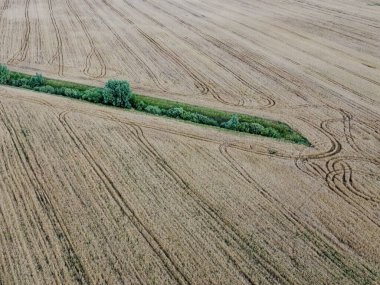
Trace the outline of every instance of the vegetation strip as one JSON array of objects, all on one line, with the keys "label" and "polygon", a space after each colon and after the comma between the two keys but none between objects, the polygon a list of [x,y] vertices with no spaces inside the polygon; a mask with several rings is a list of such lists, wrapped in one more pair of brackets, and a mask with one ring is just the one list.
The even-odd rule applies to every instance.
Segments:
[{"label": "vegetation strip", "polygon": [[123,80],[109,80],[103,88],[63,81],[45,78],[40,73],[33,76],[27,74],[10,71],[5,65],[0,65],[0,84],[32,90],[40,92],[65,96],[72,98],[84,100],[91,102],[130,109],[132,108],[140,111],[156,115],[169,117],[222,128],[247,133],[280,139],[299,144],[310,146],[309,141],[299,133],[290,128],[287,124],[280,122],[242,114],[234,114],[219,110],[191,105],[178,102],[135,94],[132,91],[128,82]]}]

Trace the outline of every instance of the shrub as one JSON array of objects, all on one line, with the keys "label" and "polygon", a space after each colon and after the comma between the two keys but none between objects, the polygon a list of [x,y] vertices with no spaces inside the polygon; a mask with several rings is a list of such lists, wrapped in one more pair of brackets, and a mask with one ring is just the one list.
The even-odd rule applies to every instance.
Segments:
[{"label": "shrub", "polygon": [[162,114],[162,110],[157,106],[147,105],[149,106],[146,106],[144,110],[149,113],[157,115],[161,115]]},{"label": "shrub", "polygon": [[238,116],[235,113],[228,121],[221,124],[221,127],[224,128],[235,130],[238,130],[239,120]]},{"label": "shrub", "polygon": [[261,135],[274,138],[280,138],[281,136],[281,135],[278,131],[271,127],[266,127],[268,128],[264,128],[264,129],[261,133]]},{"label": "shrub", "polygon": [[127,81],[117,80],[109,80],[103,89],[103,98],[105,104],[107,104],[119,107],[131,108],[132,107],[131,103],[133,100],[133,95],[128,82]]},{"label": "shrub", "polygon": [[88,101],[96,103],[102,103],[103,101],[103,94],[102,89],[97,88],[94,88],[87,90],[83,93],[82,94],[82,99]]},{"label": "shrub", "polygon": [[22,78],[18,79],[14,79],[10,80],[10,85],[17,87],[24,87],[26,86],[29,90],[28,85],[29,87],[29,80],[25,78]]},{"label": "shrub", "polygon": [[239,123],[237,126],[237,130],[241,132],[245,132],[249,133],[250,128],[250,124],[246,122],[241,122],[243,123]]},{"label": "shrub", "polygon": [[55,94],[55,90],[56,92],[55,88],[49,85],[45,85],[47,86],[35,87],[34,90],[41,92],[53,94]]},{"label": "shrub", "polygon": [[82,97],[80,92],[74,89],[68,88],[64,88],[63,95],[69,97],[73,98],[77,98],[77,99]]},{"label": "shrub", "polygon": [[174,107],[176,108],[171,108],[166,111],[166,115],[170,117],[177,118],[182,118],[184,114],[184,111],[182,107]]},{"label": "shrub", "polygon": [[31,77],[29,80],[28,85],[32,88],[38,87],[39,86],[43,86],[45,84],[45,80],[43,76],[40,74],[36,74],[36,75]]},{"label": "shrub", "polygon": [[134,103],[135,108],[139,111],[144,111],[147,105],[145,102],[141,101],[137,102],[138,103],[134,102],[135,104]]},{"label": "shrub", "polygon": [[260,135],[264,130],[265,129],[261,124],[257,123],[251,123],[249,126],[249,133],[257,134]]},{"label": "shrub", "polygon": [[216,120],[209,117],[201,114],[196,113],[194,114],[198,123],[209,125],[216,126],[218,126],[218,122]]},{"label": "shrub", "polygon": [[6,66],[2,65],[0,65],[0,84],[5,84],[9,81],[10,77],[10,72]]},{"label": "shrub", "polygon": [[197,118],[197,113],[193,113],[188,111],[184,111],[182,117],[182,119],[189,121],[196,122],[194,123],[199,123],[198,116]]},{"label": "shrub", "polygon": [[53,94],[61,95],[65,96],[64,92],[65,90],[65,88],[61,87],[57,88],[56,86],[55,91],[55,93]]}]

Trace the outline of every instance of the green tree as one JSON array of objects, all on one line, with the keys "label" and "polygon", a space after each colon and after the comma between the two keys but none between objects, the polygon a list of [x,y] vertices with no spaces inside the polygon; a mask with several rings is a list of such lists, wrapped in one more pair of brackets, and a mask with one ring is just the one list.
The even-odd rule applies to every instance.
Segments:
[{"label": "green tree", "polygon": [[109,80],[103,89],[103,99],[105,104],[111,105],[119,107],[131,108],[132,106],[133,95],[129,84],[128,81],[118,80]]}]

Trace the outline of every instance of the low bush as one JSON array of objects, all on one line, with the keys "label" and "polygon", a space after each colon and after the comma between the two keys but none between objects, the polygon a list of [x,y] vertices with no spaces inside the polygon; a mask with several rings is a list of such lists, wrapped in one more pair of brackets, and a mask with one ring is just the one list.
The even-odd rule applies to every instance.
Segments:
[{"label": "low bush", "polygon": [[217,121],[214,119],[204,115],[196,113],[193,113],[195,117],[195,121],[194,122],[202,124],[214,126],[218,126],[219,125]]},{"label": "low bush", "polygon": [[87,90],[82,93],[82,99],[90,102],[99,103],[103,103],[103,90],[99,88],[93,88],[88,90]]},{"label": "low bush", "polygon": [[147,106],[143,109],[145,112],[157,115],[161,115],[162,114],[162,110],[159,107],[155,106],[149,105]]},{"label": "low bush", "polygon": [[33,89],[36,91],[42,92],[46,93],[55,94],[56,91],[55,88],[49,85],[44,85],[46,86],[36,87]]},{"label": "low bush", "polygon": [[138,102],[134,102],[134,103],[133,107],[137,110],[140,111],[144,111],[147,106],[147,105],[144,101],[140,101]]},{"label": "low bush", "polygon": [[234,130],[237,130],[238,128],[239,122],[239,118],[235,113],[227,122],[223,122],[220,126],[223,128]]},{"label": "low bush", "polygon": [[249,126],[249,131],[250,133],[260,135],[264,130],[265,129],[261,124],[257,123],[251,123]]},{"label": "low bush", "polygon": [[7,84],[8,80],[9,82],[10,76],[10,72],[6,66],[2,65],[0,65],[0,84]]},{"label": "low bush", "polygon": [[64,88],[63,90],[64,96],[66,96],[72,98],[78,99],[82,98],[82,94],[81,92],[74,89],[68,88]]},{"label": "low bush", "polygon": [[166,115],[173,118],[182,118],[184,114],[184,109],[181,107],[173,107],[175,108],[171,108],[166,111],[165,114]]},{"label": "low bush", "polygon": [[281,138],[281,134],[275,129],[271,127],[267,127],[269,128],[264,128],[264,129],[261,133],[261,135],[274,138]]},{"label": "low bush", "polygon": [[29,83],[28,86],[32,88],[44,86],[42,85],[45,85],[45,81],[44,77],[40,74],[37,74],[33,76],[29,79]]},{"label": "low bush", "polygon": [[10,79],[10,83],[12,84],[8,84],[16,87],[25,87],[30,88],[29,85],[29,80],[25,78],[22,78],[18,79]]}]

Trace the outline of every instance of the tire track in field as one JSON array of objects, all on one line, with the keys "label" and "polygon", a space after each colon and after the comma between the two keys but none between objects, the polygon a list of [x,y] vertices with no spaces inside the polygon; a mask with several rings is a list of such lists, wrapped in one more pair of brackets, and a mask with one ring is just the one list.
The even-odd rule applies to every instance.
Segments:
[{"label": "tire track in field", "polygon": [[[105,77],[107,72],[107,68],[104,60],[101,54],[96,47],[94,41],[89,32],[86,25],[82,20],[78,13],[73,7],[71,4],[70,0],[66,0],[67,5],[72,14],[73,14],[79,23],[83,30],[87,39],[91,49],[90,53],[86,56],[85,66],[82,72],[89,77],[96,79]],[[98,74],[92,74],[91,72],[92,62],[92,58],[95,56],[100,66],[100,70]]]},{"label": "tire track in field", "polygon": [[357,152],[361,152],[361,149],[355,141],[353,137],[351,129],[352,129],[352,125],[353,115],[347,111],[340,109],[340,111],[343,117],[343,120],[344,132],[347,143],[350,145],[353,150]]},{"label": "tire track in field", "polygon": [[9,8],[9,4],[10,0],[5,0],[3,5],[0,10],[0,20],[1,22],[4,12],[5,11]]},{"label": "tire track in field", "polygon": [[[272,64],[270,64],[268,59],[257,56],[256,54],[248,50],[241,52],[235,49],[231,46],[221,41],[197,28],[193,25],[186,23],[181,20],[181,23],[188,27],[191,30],[215,46],[249,66],[252,69],[263,75],[272,79],[273,81],[278,83],[293,94],[305,101],[309,101],[307,97],[298,91],[304,86],[304,83],[299,81],[296,77]],[[231,33],[240,38],[247,40],[247,38],[242,37],[242,35],[225,27],[220,25],[207,18],[206,23],[210,23],[222,30],[226,30]],[[177,4],[173,4],[172,2],[167,2],[179,9],[191,14],[195,14],[193,12],[186,8]],[[273,100],[267,93],[271,94],[272,92],[264,87],[265,92],[260,90],[260,94],[264,97],[266,96],[268,100]],[[251,43],[261,47],[265,50],[267,48],[260,45],[255,41],[255,42],[250,41]],[[210,12],[218,15],[214,11]],[[178,20],[178,16],[173,16]]]},{"label": "tire track in field", "polygon": [[40,17],[38,11],[38,6],[36,2],[35,3],[35,9],[37,18],[36,22],[35,26],[36,25],[37,40],[36,51],[37,59],[37,63],[40,64],[43,62],[42,43],[42,35],[41,30]]},{"label": "tire track in field", "polygon": [[[153,7],[161,11],[174,19],[179,22],[193,32],[217,48],[225,52],[242,63],[261,74],[270,78],[277,82],[279,81],[278,77],[285,79],[281,72],[284,73],[284,71],[279,71],[275,70],[275,66],[267,67],[257,59],[254,55],[250,55],[250,52],[247,51],[243,54],[237,51],[237,50],[209,34],[207,34],[198,28],[175,15],[169,13],[169,12],[154,4],[145,0],[143,1],[150,4]],[[274,99],[270,96],[266,94],[262,91],[260,91],[260,95],[266,99],[269,103],[268,107],[272,107],[275,103]],[[296,90],[293,90],[293,93],[299,97],[307,101],[307,98],[305,97]],[[169,4],[179,9],[184,10],[184,8],[172,3],[168,1]],[[189,13],[193,13],[191,11],[185,10]],[[271,75],[272,72],[276,75]],[[287,81],[291,82],[290,80]]]},{"label": "tire track in field", "polygon": [[48,0],[49,15],[54,28],[57,44],[56,51],[52,58],[49,60],[49,64],[51,64],[57,60],[58,60],[58,73],[57,71],[58,76],[64,76],[64,64],[63,47],[61,33],[55,18],[53,8],[52,0]]},{"label": "tire track in field", "polygon": [[[324,179],[330,190],[331,190],[345,201],[349,205],[361,214],[365,218],[369,221],[375,226],[380,227],[380,221],[376,217],[372,217],[368,211],[369,210],[359,203],[359,202],[349,195],[349,193],[353,194],[367,200],[372,198],[362,194],[356,188],[352,187],[352,177],[350,182],[349,180],[352,175],[352,167],[346,162],[342,162],[337,165],[337,159],[329,159],[325,165],[329,172],[327,174]],[[337,178],[340,173],[341,177]],[[336,180],[341,183],[337,183]],[[371,202],[377,202],[376,200]]]},{"label": "tire track in field", "polygon": [[[148,124],[141,122],[136,123],[128,120],[124,121],[118,118],[118,122],[128,124],[132,124],[141,127],[154,130],[165,133],[177,135],[178,136],[205,142],[216,144],[218,145],[223,143],[223,141],[202,136],[183,132],[156,126]],[[254,149],[252,145],[246,146],[234,143],[230,143],[229,146],[231,148],[238,149],[242,151],[256,154],[285,159],[294,159],[299,156],[294,155],[290,155],[278,153],[274,154],[270,154],[267,149],[263,150],[258,150]],[[39,99],[20,97],[16,99],[11,96],[4,96],[4,94],[0,94],[0,96],[4,97],[8,99],[22,101],[31,102],[49,107],[56,108],[51,104],[46,101]],[[93,113],[87,113],[78,109],[72,109],[72,111],[89,115],[95,116],[99,116]],[[104,113],[109,115],[109,118],[100,115],[100,118],[111,120],[112,115],[105,111],[101,111]],[[260,138],[260,136],[252,135],[253,136]]]},{"label": "tire track in field", "polygon": [[[153,18],[152,16],[137,8],[133,5],[124,1],[126,3],[132,8],[134,9],[154,23],[163,29],[164,29],[173,36],[181,41],[185,43],[190,47],[195,50],[200,54],[207,58],[223,69],[228,73],[232,74],[238,81],[248,88],[253,90],[259,94],[267,102],[259,107],[264,108],[269,108],[275,106],[275,101],[271,97],[264,93],[256,87],[249,83],[245,80],[239,75],[235,72],[220,62],[211,57],[210,55],[200,49],[196,44],[186,37],[181,37],[176,33],[168,28],[163,24],[159,21]],[[236,106],[248,108],[252,107],[247,105],[246,99],[241,97],[237,102],[232,104],[232,106]],[[156,7],[155,5],[151,4],[152,6]],[[216,99],[221,102],[219,99],[215,98]],[[230,103],[226,105],[231,105]]]},{"label": "tire track in field", "polygon": [[[140,141],[142,148],[146,150],[148,155],[156,161],[165,171],[171,177],[180,185],[182,189],[186,190],[186,194],[209,216],[210,219],[215,221],[222,229],[214,228],[215,231],[228,236],[245,252],[266,270],[271,276],[277,280],[281,280],[282,284],[292,284],[286,275],[276,270],[272,263],[265,254],[253,252],[251,243],[236,227],[232,226],[229,222],[219,215],[217,211],[199,194],[185,181],[180,174],[171,167],[164,157],[161,156],[157,150],[146,138],[140,126],[131,122],[123,121],[107,113],[106,113],[110,120],[131,126],[135,133],[136,138]],[[224,253],[232,260],[235,267],[245,280],[250,284],[257,284],[244,269],[239,266],[237,260],[226,252]],[[260,245],[255,244],[256,248]]]},{"label": "tire track in field", "polygon": [[[47,215],[64,251],[65,264],[75,280],[80,284],[90,284],[90,279],[78,255],[77,255],[73,245],[69,237],[67,229],[62,219],[49,198],[49,190],[45,188],[46,183],[40,178],[32,164],[31,159],[36,162],[39,172],[43,173],[42,168],[39,164],[35,154],[32,150],[30,157],[28,154],[16,131],[12,125],[10,120],[1,101],[0,103],[0,107],[2,111],[4,125],[6,126],[20,161],[25,172],[34,189],[41,206]],[[29,147],[31,147],[29,142],[28,141]]]},{"label": "tire track in field", "polygon": [[[346,20],[351,21],[359,22],[364,25],[368,25],[375,28],[380,29],[380,26],[376,26],[372,24],[367,23],[369,22],[374,22],[377,23],[379,22],[375,22],[373,19],[363,16],[365,15],[361,15],[360,18],[353,14],[349,14],[341,10],[334,9],[330,7],[329,8],[318,5],[314,3],[313,4],[305,2],[297,1],[298,0],[294,1],[297,2],[300,6],[304,6],[308,7],[304,9],[309,10],[313,10],[317,11],[322,14],[328,15]],[[341,15],[349,16],[346,18],[342,17]],[[361,21],[364,19],[368,22],[366,23]],[[336,13],[331,13],[334,12]]]},{"label": "tire track in field", "polygon": [[[107,115],[109,120],[120,123],[122,128],[133,134],[135,142],[145,151],[145,155],[157,163],[159,167],[173,179],[182,189],[187,190],[187,195],[189,195],[188,191],[196,192],[191,189],[189,185],[182,177],[182,176],[169,165],[165,158],[160,155],[157,150],[147,139],[142,129],[139,125],[132,123],[125,123],[105,112]],[[242,267],[238,263],[232,255],[222,248],[219,248],[230,260],[237,271],[245,281],[248,284],[255,285],[256,283]],[[203,203],[201,204],[198,199],[194,199],[194,197],[190,196],[200,208],[205,211]],[[225,232],[220,230],[214,226],[210,225],[216,233],[221,234],[225,234]],[[207,204],[205,200],[201,198],[198,198],[202,201]],[[212,209],[212,213],[215,214],[216,211]],[[209,210],[205,212],[209,215]],[[236,241],[234,237],[231,238]],[[243,258],[242,255],[238,257]],[[124,127],[125,124],[128,127]],[[217,220],[218,225],[220,225]]]},{"label": "tire track in field", "polygon": [[346,158],[342,157],[328,161],[328,169],[330,170],[327,174],[330,178],[328,179],[332,181],[337,177],[335,176],[341,175],[340,180],[346,188],[348,190],[353,194],[362,199],[378,204],[380,204],[380,198],[366,194],[361,191],[355,187],[353,180],[353,170],[351,166],[347,161]]},{"label": "tire track in field", "polygon": [[[312,244],[311,248],[321,257],[329,261],[339,268],[343,273],[350,269],[355,275],[350,277],[358,281],[358,284],[368,284],[362,280],[361,271],[365,270],[371,280],[376,280],[376,275],[364,264],[359,265],[363,268],[356,268],[355,273],[350,263],[346,263],[341,260],[336,260],[329,255],[327,249],[331,252],[334,252],[339,255],[338,251],[334,247],[332,243],[326,235],[317,233],[313,227],[303,222],[301,218],[293,211],[290,211],[282,201],[269,194],[269,192],[262,187],[245,169],[240,163],[229,154],[228,149],[228,145],[227,143],[219,145],[219,150],[223,157],[225,157],[231,168],[235,170],[242,178],[256,189],[266,199],[271,203],[276,205],[280,205],[280,208],[276,207],[280,214],[282,215],[301,232],[303,232],[307,238]],[[374,222],[374,220],[366,215],[364,216]]]},{"label": "tire track in field", "polygon": [[380,103],[374,100],[375,99],[368,98],[368,97],[353,89],[342,84],[336,80],[333,79],[315,70],[310,70],[309,68],[309,72],[312,73],[316,74],[317,76],[321,78],[325,81],[332,84],[337,86],[344,90],[353,94],[360,98],[363,101],[371,105],[376,105],[380,106]]},{"label": "tire track in field", "polygon": [[[51,109],[56,109],[56,107],[48,102],[44,100],[40,99],[28,98],[24,100],[21,101],[25,101],[34,103],[45,106]],[[109,262],[109,264],[113,264],[118,259],[114,249],[106,244],[108,251],[112,256],[115,260],[112,260],[108,258]],[[135,277],[138,279],[141,284],[145,284],[144,283],[141,279],[138,272],[135,267],[131,264],[131,270],[135,273]],[[120,278],[123,276],[123,273],[115,266],[111,268],[118,274]],[[87,206],[86,201],[83,201],[83,197],[79,194],[76,193],[77,198],[81,201],[82,205]],[[118,226],[105,214],[104,213],[104,217],[112,224],[116,227]],[[98,233],[102,236],[103,240],[107,240],[107,235],[106,237],[103,231],[99,231]],[[101,206],[100,209],[102,209]]]},{"label": "tire track in field", "polygon": [[[52,104],[40,99],[28,98],[25,100],[21,100],[24,101],[30,102],[34,103],[48,107],[51,109],[55,109],[55,108]],[[116,255],[113,249],[114,248],[108,247],[109,251],[114,258],[111,262],[110,258],[109,264],[114,264],[117,259]],[[47,238],[44,237],[48,236],[40,225],[42,225],[41,221],[34,227],[39,227],[44,234],[41,239],[44,243],[46,239]],[[132,269],[131,270],[135,273],[135,277],[139,280],[141,284],[144,284],[140,278],[138,273],[134,266],[132,264]],[[112,267],[112,271],[113,269],[120,277],[123,276],[122,272],[116,267]],[[104,235],[103,231],[97,232],[102,235],[104,240],[107,240],[107,236]],[[49,245],[50,246],[46,248],[52,248],[52,246],[50,240],[51,239],[47,239],[47,241]],[[37,216],[32,219],[33,224],[35,220],[40,220],[38,216]],[[77,194],[77,199],[82,200],[81,196]],[[105,217],[110,221],[111,221],[106,214]],[[88,204],[84,203],[82,204],[85,206]],[[61,281],[57,282],[61,284]],[[55,255],[53,256],[57,259]],[[37,200],[41,200],[40,198]],[[77,277],[74,279],[78,279]],[[62,258],[57,258],[60,259]]]},{"label": "tire track in field", "polygon": [[26,59],[27,53],[29,49],[29,46],[31,27],[29,16],[29,11],[30,1],[32,0],[26,0],[24,12],[25,24],[25,30],[23,38],[21,41],[21,46],[20,48],[7,63],[10,64],[16,64],[22,62]]},{"label": "tire track in field", "polygon": [[[227,232],[227,234],[232,235],[232,237],[235,242],[239,241],[238,246],[243,247],[246,252],[249,252],[254,255],[250,250],[251,246],[247,240],[241,235],[237,229],[231,226],[229,222],[220,217],[214,209],[199,195],[187,183],[166,161],[148,141],[147,141],[141,128],[138,124],[128,121],[123,121],[103,111],[107,116],[106,117],[101,115],[98,117],[131,126],[135,134],[142,144],[141,146],[146,150],[152,154],[152,158],[160,164],[164,163],[166,165],[162,168],[185,190],[192,191],[187,193],[206,213],[220,225],[223,230],[232,229],[232,233]],[[284,276],[278,275],[270,267],[269,269],[264,266],[267,261],[267,257],[265,255],[258,258],[255,256],[250,258],[253,258],[274,277],[283,280]],[[244,279],[251,284],[255,284],[253,280],[240,268],[238,269]],[[235,265],[237,264],[233,257],[231,257],[228,253],[224,253],[231,258]],[[76,110],[76,112],[86,114],[88,113]],[[214,230],[222,234],[219,229],[214,228]],[[131,128],[126,130],[131,132]],[[193,191],[195,196],[191,195]],[[95,114],[87,114],[91,116]],[[261,262],[259,258],[263,259]],[[271,266],[270,262],[267,263]]]},{"label": "tire track in field", "polygon": [[[342,70],[352,75],[356,76],[360,78],[376,85],[380,86],[380,82],[374,80],[350,70],[340,65],[331,63],[323,59],[319,56],[307,51],[302,49],[295,45],[282,41],[281,43],[286,45],[293,49],[297,50],[310,56],[318,59],[322,61],[327,64],[330,64],[337,68]],[[243,27],[270,38],[273,40],[280,42],[278,38],[269,33],[266,33],[258,29],[243,23],[234,19],[228,18],[232,21]],[[238,37],[242,37],[240,34],[228,29],[228,27],[221,26],[214,22],[211,22],[215,25],[222,29],[226,29],[230,32],[238,36]],[[208,9],[209,13],[213,13],[215,15],[222,17],[218,12],[217,14],[217,9],[212,10]],[[322,45],[317,42],[304,36],[301,38],[307,39],[315,44]],[[268,47],[260,45],[256,42],[253,42],[258,45],[264,49]],[[275,52],[278,56],[285,58],[282,54]],[[244,13],[238,13],[241,15],[247,17]],[[197,7],[204,10],[204,7],[196,6]],[[295,63],[293,64],[299,65],[290,59],[287,59]],[[190,3],[187,1],[185,2],[190,4],[195,5],[194,3]],[[294,34],[299,35],[299,34],[288,31]],[[258,19],[259,22],[263,22],[261,21]],[[243,38],[246,40],[248,38]],[[269,25],[269,23],[265,23]],[[274,26],[276,25],[271,25]],[[276,27],[279,28],[281,27]]]},{"label": "tire track in field", "polygon": [[[324,259],[328,260],[338,266],[342,266],[344,267],[348,265],[341,261],[337,261],[332,258],[331,257],[331,256],[322,252],[318,251],[318,254],[323,256]],[[316,244],[321,244],[325,247],[327,247],[329,246],[324,243],[322,244],[322,241],[316,240],[312,235],[308,235],[308,239],[309,237],[311,241]],[[310,232],[311,231],[314,229],[311,227],[306,225]],[[215,141],[211,139],[211,140],[206,138],[205,140],[211,142],[215,142]],[[117,120],[119,121],[128,124],[129,122]],[[329,250],[334,250],[334,249],[329,247]],[[294,222],[292,217],[290,220]],[[294,219],[297,219],[297,216],[295,216]],[[290,213],[293,215],[295,215],[295,213]],[[289,219],[290,218],[288,216],[287,219]],[[91,113],[91,115],[95,115],[93,114]],[[196,140],[196,137],[192,137],[195,138]],[[228,227],[230,226],[229,224]]]},{"label": "tire track in field", "polygon": [[[86,0],[87,5],[92,9],[94,15],[95,13],[98,18],[116,38],[121,48],[125,51],[131,54],[142,67],[143,67],[150,79],[152,79],[158,89],[164,92],[168,90],[161,84],[161,82],[157,76],[150,67],[123,39],[102,17],[98,14],[97,9],[94,9],[93,5]],[[111,10],[118,15],[124,19],[130,24],[134,25],[134,23],[127,18],[120,11],[116,9],[105,0],[101,1]]]},{"label": "tire track in field", "polygon": [[[343,188],[335,183],[335,177],[338,175],[336,171],[342,171],[344,178],[340,179],[345,181],[347,176],[352,176],[352,167],[346,162],[337,170],[334,156],[341,152],[342,146],[340,142],[335,138],[333,133],[328,128],[329,123],[341,122],[343,124],[343,128],[346,129],[348,124],[347,119],[349,119],[344,111],[340,110],[343,117],[343,119],[330,119],[321,122],[319,126],[317,126],[300,117],[300,119],[321,132],[329,139],[331,146],[329,150],[323,152],[305,155],[301,155],[295,159],[295,164],[298,169],[307,174],[315,178],[323,179],[330,190],[331,190],[345,201],[349,205],[356,209],[363,216],[377,226],[380,227],[380,223],[370,216],[365,208],[346,194],[347,189],[357,193],[358,191],[351,186],[353,185],[346,182],[343,183]],[[322,159],[327,159],[325,164],[324,169],[316,163],[311,161]],[[350,136],[350,131],[345,130],[345,136],[348,132]],[[351,171],[351,174],[346,170]]]},{"label": "tire track in field", "polygon": [[[222,50],[239,61],[248,66],[252,69],[266,77],[268,77],[282,86],[303,100],[308,102],[308,98],[297,90],[304,84],[298,80],[298,79],[287,72],[270,63],[256,54],[248,50],[244,50],[243,52],[239,51],[232,46],[223,42],[211,35],[204,32],[193,25],[186,22],[174,15],[168,14],[175,18],[191,30],[216,47]],[[183,7],[168,1],[169,4],[181,10],[191,13],[191,11]],[[225,31],[226,28],[208,20],[207,23],[211,23]],[[270,96],[266,95],[262,90],[261,93],[262,97],[266,96],[269,101]],[[241,38],[241,35],[229,30],[232,33]],[[287,84],[283,84],[282,80],[288,83]]]},{"label": "tire track in field", "polygon": [[[233,106],[241,106],[242,104],[239,99],[236,103],[227,101],[221,97],[215,89],[216,83],[211,81],[211,79],[206,79],[190,65],[185,63],[176,53],[166,47],[164,47],[140,28],[136,26],[137,30],[144,39],[153,46],[153,48],[165,57],[181,68],[193,79],[195,83],[195,87],[199,90],[202,95],[206,95],[210,93],[216,100],[226,105]],[[133,5],[125,0],[123,2],[132,8],[144,15],[145,13],[142,12]],[[127,22],[133,23],[129,18]]]},{"label": "tire track in field", "polygon": [[119,207],[121,211],[133,224],[150,247],[161,260],[170,275],[180,284],[191,284],[187,278],[181,271],[177,265],[171,260],[170,256],[162,246],[157,238],[152,233],[137,215],[133,208],[123,196],[121,191],[119,190],[103,168],[96,160],[84,143],[75,132],[68,122],[66,116],[70,111],[64,111],[59,114],[59,120],[69,136],[77,147],[81,150],[84,157],[101,180],[109,193]]},{"label": "tire track in field", "polygon": [[[55,284],[59,284],[62,280],[60,274],[57,269],[57,264],[59,264],[63,257],[58,256],[54,250],[51,250],[54,248],[48,233],[45,229],[46,225],[42,220],[39,211],[41,208],[37,197],[37,201],[31,197],[31,194],[26,191],[32,185],[34,191],[34,185],[27,182],[29,176],[26,174],[20,182],[20,177],[16,177],[15,172],[13,170],[14,164],[14,159],[8,157],[8,148],[6,151],[2,145],[1,150],[1,154],[4,164],[3,173],[8,174],[9,181],[7,182],[12,184],[19,192],[16,199],[16,191],[12,192],[15,205],[12,205],[14,209],[25,209],[25,217],[26,223],[20,218],[20,227],[23,228],[31,227],[36,230],[37,238],[33,235],[38,246],[32,246],[28,245],[27,248],[30,252],[34,252],[31,250],[38,250],[42,253],[43,257],[39,258],[33,253],[33,260],[28,263],[36,264],[37,268],[41,266],[41,262],[51,259],[49,262],[50,266],[48,270],[54,278]],[[14,236],[14,240],[16,240],[23,244],[23,238]],[[24,233],[28,243],[32,244],[33,241]],[[17,264],[17,262],[8,262],[8,264]],[[11,231],[7,229],[6,233],[11,233]],[[23,165],[21,159],[19,164]],[[7,211],[7,217],[9,214]],[[23,258],[27,258],[24,255]]]},{"label": "tire track in field", "polygon": [[[356,42],[363,42],[367,45],[374,46],[376,49],[377,45],[373,43],[371,43],[353,35],[354,33],[351,31],[349,31],[350,34],[345,33],[341,31],[334,29],[329,26],[325,26],[327,21],[320,21],[320,19],[315,19],[315,16],[310,22],[311,16],[309,12],[309,17],[301,16],[305,21],[306,26],[308,24],[317,27],[321,30],[323,30],[340,35],[344,38],[348,38]],[[295,15],[294,10],[286,8],[284,5],[276,5],[272,3],[274,2],[268,3],[264,1],[260,1],[260,2],[270,6],[271,11],[277,10],[276,9],[289,12],[295,16],[295,18],[299,19],[300,18],[300,14]],[[281,18],[281,14],[277,13],[275,14],[280,15],[280,19]],[[310,7],[308,7],[308,11],[310,11]],[[271,8],[273,7],[277,7],[275,9]],[[297,2],[301,3],[300,1]]]},{"label": "tire track in field", "polygon": [[[152,79],[155,84],[161,91],[165,92],[168,90],[161,83],[158,76],[156,75],[150,67],[133,49],[129,47],[127,43],[125,43],[117,33],[109,28],[118,40],[124,49],[133,55],[139,64],[142,65],[148,74],[148,76]],[[136,25],[122,13],[118,10],[116,9],[105,0],[101,1],[111,10],[121,18],[125,20],[126,20],[129,24],[134,25]]]},{"label": "tire track in field", "polygon": [[[276,24],[270,22],[266,22],[260,19],[256,19],[257,21],[284,31],[286,32],[313,43],[315,45],[322,46],[329,49],[333,50],[336,52],[342,53],[346,56],[353,58],[361,62],[362,60],[351,55],[345,52],[314,40],[314,39],[307,37],[296,32],[290,30],[283,26],[274,25]],[[374,80],[350,70],[340,65],[331,63],[326,61],[317,55],[302,49],[295,45],[285,42],[281,41],[281,43],[286,45],[310,56],[318,59],[324,62],[355,76],[379,86],[380,86],[380,82]],[[232,21],[244,27],[266,36],[276,41],[280,41],[278,38],[268,33],[263,32],[263,31],[250,26],[234,19],[229,19]],[[241,16],[249,19],[250,16],[240,12],[234,10],[233,12]],[[209,12],[221,16],[220,14],[216,14],[215,10],[210,10],[209,8]],[[298,65],[298,63],[293,62],[294,64]],[[194,2],[190,4],[195,5]],[[283,57],[281,53],[279,55]],[[239,34],[236,35],[240,36]],[[254,43],[257,44],[257,42]]]}]

